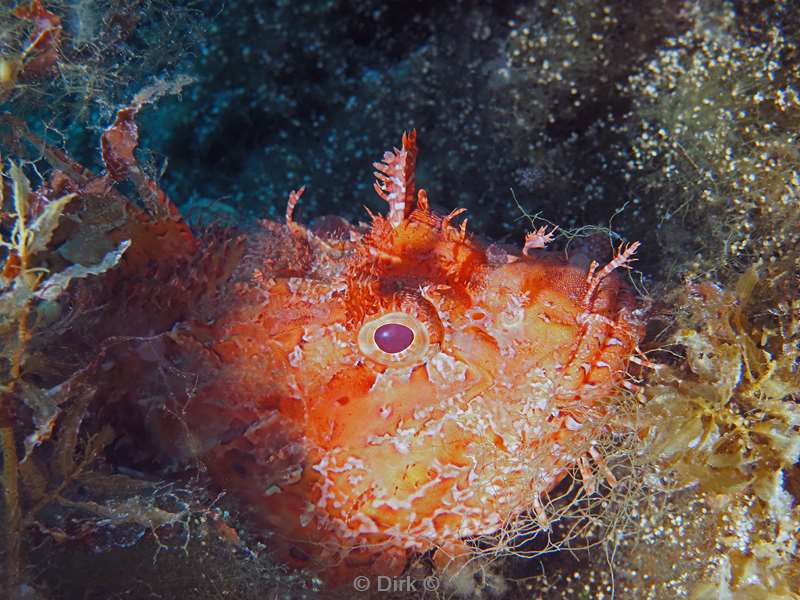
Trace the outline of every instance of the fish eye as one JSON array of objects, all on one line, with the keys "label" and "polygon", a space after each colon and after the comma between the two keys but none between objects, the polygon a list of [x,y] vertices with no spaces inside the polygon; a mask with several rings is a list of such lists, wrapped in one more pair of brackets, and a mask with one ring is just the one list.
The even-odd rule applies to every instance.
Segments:
[{"label": "fish eye", "polygon": [[398,323],[386,323],[376,329],[374,335],[374,342],[383,351],[391,354],[395,354],[408,348],[412,343],[414,338],[414,334],[413,330],[405,325]]},{"label": "fish eye", "polygon": [[358,336],[358,344],[362,354],[375,361],[388,366],[405,367],[422,363],[427,359],[431,348],[429,331],[425,324],[410,314],[403,312],[390,312],[367,319],[361,326]]}]

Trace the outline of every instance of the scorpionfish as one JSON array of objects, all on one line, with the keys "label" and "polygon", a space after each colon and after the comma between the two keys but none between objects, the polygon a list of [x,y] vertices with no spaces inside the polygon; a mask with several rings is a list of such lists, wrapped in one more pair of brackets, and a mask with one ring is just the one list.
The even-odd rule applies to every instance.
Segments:
[{"label": "scorpionfish", "polygon": [[290,195],[285,224],[264,221],[262,234],[251,237],[239,268],[239,279],[213,319],[185,321],[170,334],[183,347],[213,358],[216,376],[201,385],[181,410],[164,411],[159,421],[160,438],[169,440],[173,455],[202,462],[216,484],[233,495],[255,523],[274,532],[269,542],[290,564],[316,569],[333,582],[352,572],[400,573],[411,556],[499,530],[517,515],[535,509],[540,499],[577,466],[589,481],[593,463],[603,463],[593,444],[610,425],[614,398],[635,355],[642,328],[636,317],[636,298],[616,270],[628,264],[638,244],[621,247],[608,265],[572,263],[543,249],[553,236],[542,228],[528,235],[521,253],[485,245],[452,221],[463,209],[442,217],[431,210],[425,190],[415,188],[416,132],[412,131],[376,165],[376,193],[388,203],[388,215],[371,215],[372,223],[353,226],[338,218],[324,218],[312,229],[292,218],[303,188]]}]

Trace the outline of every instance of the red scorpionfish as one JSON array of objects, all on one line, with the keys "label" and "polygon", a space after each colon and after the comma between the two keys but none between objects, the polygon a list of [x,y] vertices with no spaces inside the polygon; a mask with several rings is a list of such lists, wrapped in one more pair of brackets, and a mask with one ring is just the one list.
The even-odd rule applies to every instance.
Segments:
[{"label": "red scorpionfish", "polygon": [[543,249],[553,235],[541,229],[529,235],[519,255],[485,246],[452,221],[463,209],[442,217],[432,213],[424,190],[415,190],[416,133],[411,131],[377,166],[375,190],[389,205],[388,216],[372,215],[372,225],[359,228],[328,218],[315,231],[296,223],[291,215],[303,189],[290,194],[286,226],[267,222],[262,236],[253,238],[240,270],[245,273],[214,319],[183,323],[171,337],[214,357],[216,377],[202,385],[180,411],[168,411],[158,425],[173,454],[202,461],[217,485],[234,495],[256,523],[276,533],[270,542],[290,564],[317,569],[330,581],[341,582],[354,573],[399,574],[413,555],[498,530],[523,511],[529,511],[576,465],[590,479],[589,457],[603,461],[593,444],[608,427],[613,398],[635,353],[643,329],[635,317],[636,298],[615,271],[629,263],[638,243],[620,250],[608,265],[579,266]]}]

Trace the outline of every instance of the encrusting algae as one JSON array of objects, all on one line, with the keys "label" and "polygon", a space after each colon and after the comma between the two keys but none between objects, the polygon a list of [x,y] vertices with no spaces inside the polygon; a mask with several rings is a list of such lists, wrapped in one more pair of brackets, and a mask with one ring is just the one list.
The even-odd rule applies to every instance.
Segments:
[{"label": "encrusting algae", "polygon": [[[645,429],[648,458],[656,461],[651,490],[661,486],[672,491],[667,505],[646,518],[650,521],[641,534],[643,540],[630,559],[637,571],[636,584],[656,598],[687,593],[693,598],[796,598],[800,583],[797,533],[800,527],[800,513],[796,501],[800,447],[800,409],[793,398],[800,387],[799,363],[800,309],[797,280],[792,281],[781,265],[748,269],[729,292],[707,281],[690,286],[674,304],[683,308],[662,351],[681,353],[665,361],[643,390],[644,420],[653,423]],[[646,566],[651,557],[667,550],[667,538],[676,534],[674,545],[682,549],[681,568],[660,580]],[[640,579],[647,572],[652,573],[650,582]],[[763,306],[773,306],[777,309],[763,312]],[[674,530],[667,524],[681,524]]]}]

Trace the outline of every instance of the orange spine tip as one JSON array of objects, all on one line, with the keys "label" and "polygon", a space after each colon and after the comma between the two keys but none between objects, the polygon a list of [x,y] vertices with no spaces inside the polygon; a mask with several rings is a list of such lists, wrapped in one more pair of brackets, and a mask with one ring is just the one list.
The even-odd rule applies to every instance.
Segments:
[{"label": "orange spine tip", "polygon": [[616,249],[614,258],[597,273],[598,262],[593,261],[587,275],[587,282],[589,286],[582,303],[584,307],[590,306],[599,285],[610,273],[619,268],[631,268],[630,264],[636,260],[633,256],[640,245],[638,241],[627,245],[623,250],[623,243]]},{"label": "orange spine tip", "polygon": [[300,198],[305,190],[305,186],[303,186],[297,190],[290,192],[289,198],[287,202],[286,213],[285,215],[287,226],[292,227],[296,225],[293,219],[294,210]]},{"label": "orange spine tip", "polygon": [[390,152],[385,152],[381,163],[373,163],[375,170],[374,175],[377,180],[374,184],[374,188],[379,197],[389,203],[389,210],[388,219],[392,227],[398,227],[411,213],[415,207],[415,167],[417,151],[416,142],[416,131],[412,130],[410,134],[404,133],[402,139],[402,149],[395,148]]},{"label": "orange spine tip", "polygon": [[527,234],[526,233],[523,249],[523,255],[528,256],[528,251],[532,249],[542,249],[544,248],[553,241],[555,232],[558,228],[555,225],[551,231],[547,232],[547,227],[543,226]]}]

